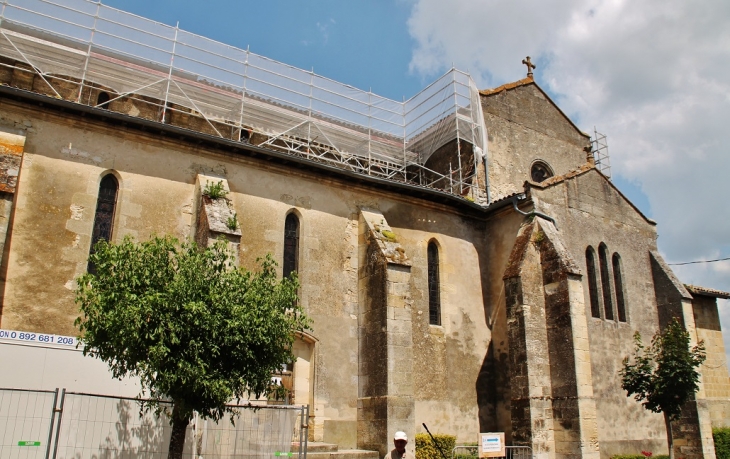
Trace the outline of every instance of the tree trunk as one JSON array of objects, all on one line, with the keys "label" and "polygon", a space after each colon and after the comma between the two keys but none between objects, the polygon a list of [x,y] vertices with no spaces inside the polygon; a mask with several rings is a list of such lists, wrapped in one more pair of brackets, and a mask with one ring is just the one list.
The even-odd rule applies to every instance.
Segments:
[{"label": "tree trunk", "polygon": [[190,421],[191,420],[181,414],[177,403],[174,402],[171,420],[172,427],[172,431],[169,444],[168,455],[168,459],[182,459],[187,427]]},{"label": "tree trunk", "polygon": [[669,450],[669,459],[675,459],[673,444],[673,437],[670,417],[667,413],[663,413],[664,415],[667,433],[668,446]]}]

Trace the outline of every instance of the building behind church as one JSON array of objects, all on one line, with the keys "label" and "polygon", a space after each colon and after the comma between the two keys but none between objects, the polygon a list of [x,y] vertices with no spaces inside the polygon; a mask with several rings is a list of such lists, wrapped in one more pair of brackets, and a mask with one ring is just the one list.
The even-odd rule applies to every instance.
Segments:
[{"label": "building behind church", "polygon": [[[240,50],[89,1],[69,0],[10,1],[4,4],[0,26],[0,282],[0,328],[75,336],[74,280],[86,271],[93,241],[168,234],[205,244],[223,236],[243,267],[255,267],[257,258],[272,253],[283,275],[296,270],[300,280],[300,301],[312,321],[312,330],[297,337],[292,374],[292,402],[310,405],[310,440],[384,454],[394,431],[403,430],[412,438],[425,422],[432,432],[456,434],[458,443],[475,442],[478,432],[505,432],[508,444],[530,446],[537,458],[606,458],[618,453],[667,452],[663,415],[650,413],[621,389],[618,372],[638,330],[646,340],[675,317],[708,348],[700,389],[675,425],[677,455],[684,458],[714,457],[711,427],[730,424],[730,386],[716,300],[730,294],[680,282],[657,251],[657,226],[623,195],[596,161],[591,140],[556,105],[531,76],[497,88],[479,91],[468,74],[453,69],[409,101],[397,102]],[[204,189],[219,183],[229,194],[210,200]]]}]

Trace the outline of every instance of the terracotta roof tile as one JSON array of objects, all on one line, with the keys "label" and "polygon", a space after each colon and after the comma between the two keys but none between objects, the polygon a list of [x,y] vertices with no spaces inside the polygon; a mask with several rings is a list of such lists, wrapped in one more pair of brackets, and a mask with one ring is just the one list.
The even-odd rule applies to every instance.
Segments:
[{"label": "terracotta roof tile", "polygon": [[685,285],[686,289],[692,294],[694,294],[713,297],[717,298],[730,299],[730,293],[709,288],[699,286],[691,285]]},{"label": "terracotta roof tile", "polygon": [[510,83],[505,84],[496,88],[490,89],[481,90],[480,94],[485,96],[500,93],[500,92],[529,84],[534,83],[534,79],[531,77],[530,77]]}]

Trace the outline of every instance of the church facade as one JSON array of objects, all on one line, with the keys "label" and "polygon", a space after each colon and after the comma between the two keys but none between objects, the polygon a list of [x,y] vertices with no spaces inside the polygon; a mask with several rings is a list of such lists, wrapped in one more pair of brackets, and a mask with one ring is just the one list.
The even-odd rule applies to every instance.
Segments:
[{"label": "church facade", "polygon": [[[412,438],[425,422],[431,431],[457,435],[457,443],[474,442],[479,432],[505,432],[508,444],[528,445],[539,458],[607,458],[617,453],[667,452],[663,416],[648,412],[621,389],[619,371],[637,330],[646,339],[677,317],[696,340],[709,346],[700,390],[674,428],[679,458],[714,457],[711,428],[730,423],[730,385],[716,302],[728,293],[682,284],[657,252],[657,224],[642,214],[597,167],[589,136],[580,131],[530,76],[495,89],[461,93],[453,73],[455,98],[465,100],[455,111],[414,134],[397,135],[369,121],[358,125],[347,114],[338,119],[325,109],[298,110],[277,99],[265,99],[245,85],[239,89],[199,78],[192,81],[177,67],[166,75],[153,65],[90,43],[84,67],[68,61],[84,49],[71,39],[36,30],[7,14],[0,26],[7,30],[0,46],[0,242],[2,248],[0,328],[75,336],[75,279],[85,272],[93,241],[168,234],[204,243],[225,237],[242,267],[256,267],[256,259],[271,252],[284,273],[298,271],[301,302],[312,321],[312,329],[298,337],[291,371],[293,403],[310,405],[310,440],[336,444],[342,449],[386,450],[392,433],[402,429]],[[215,115],[203,102],[238,95],[237,122]],[[114,66],[144,78],[133,93],[110,79]],[[44,67],[43,47],[71,63]],[[228,192],[223,199],[207,199],[204,189],[218,183]],[[157,98],[144,91],[157,83],[168,88]],[[367,139],[367,152],[345,138],[346,129],[354,139]],[[283,111],[301,117],[301,123],[283,124]],[[260,119],[244,120],[247,107],[258,107]],[[374,103],[368,94],[368,110],[386,110],[387,102]]]}]

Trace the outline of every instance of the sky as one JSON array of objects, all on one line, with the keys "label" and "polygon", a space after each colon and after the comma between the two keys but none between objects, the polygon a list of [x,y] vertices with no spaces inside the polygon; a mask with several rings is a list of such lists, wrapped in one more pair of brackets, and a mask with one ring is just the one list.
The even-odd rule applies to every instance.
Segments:
[{"label": "sky", "polygon": [[[522,0],[226,0],[106,0],[102,3],[193,32],[324,76],[398,101],[412,96],[453,66],[469,72],[482,90],[524,78],[526,69],[520,62],[528,54],[536,65],[535,80],[585,133],[593,134],[594,128],[607,136],[613,182],[647,215],[658,222],[659,250],[669,264],[730,257],[730,22],[730,3],[726,0],[555,0],[548,3]],[[730,291],[730,261],[672,266],[682,282]],[[718,300],[727,348],[730,352],[730,301]]]}]

